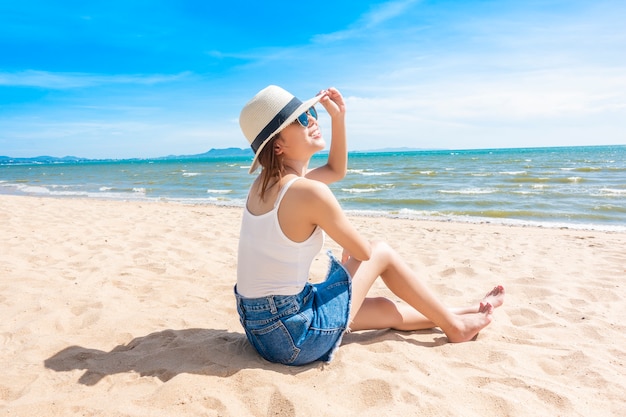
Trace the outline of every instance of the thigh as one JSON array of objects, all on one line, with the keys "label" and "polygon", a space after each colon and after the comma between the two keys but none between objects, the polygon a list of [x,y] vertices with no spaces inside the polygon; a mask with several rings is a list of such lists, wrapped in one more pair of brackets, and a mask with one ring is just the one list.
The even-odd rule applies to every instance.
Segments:
[{"label": "thigh", "polygon": [[397,323],[401,320],[401,315],[392,301],[383,297],[366,297],[363,301],[360,308],[356,313],[350,325],[351,331],[368,330],[373,330],[390,328],[394,328]]},{"label": "thigh", "polygon": [[373,243],[370,259],[366,261],[359,261],[350,257],[344,264],[344,266],[350,274],[352,278],[352,298],[350,318],[352,323],[361,307],[372,285],[386,268],[388,263],[383,245],[377,243]]},{"label": "thigh", "polygon": [[395,302],[384,297],[366,297],[363,302],[350,327],[352,331],[365,330],[374,330],[391,328],[396,330],[409,331],[427,329],[434,327],[434,323],[410,306],[400,302]]}]

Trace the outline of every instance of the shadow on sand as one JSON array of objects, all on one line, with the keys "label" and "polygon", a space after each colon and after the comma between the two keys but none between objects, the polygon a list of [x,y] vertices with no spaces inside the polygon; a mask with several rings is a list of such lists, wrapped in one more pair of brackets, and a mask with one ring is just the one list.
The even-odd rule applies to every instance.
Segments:
[{"label": "shadow on sand", "polygon": [[162,381],[167,381],[179,374],[186,373],[226,377],[234,374],[243,369],[257,368],[271,370],[282,373],[295,374],[320,365],[313,364],[300,368],[283,366],[265,361],[251,347],[243,333],[235,333],[217,329],[192,329],[174,330],[168,329],[137,338],[124,345],[118,345],[109,352],[78,346],[67,347],[44,361],[45,367],[60,372],[66,372],[79,369],[86,371],[77,382],[86,385],[95,385],[106,376],[120,373],[135,372],[140,375],[157,377]]},{"label": "shadow on sand", "polygon": [[[137,338],[124,345],[119,345],[108,352],[96,349],[77,346],[67,347],[44,361],[45,367],[60,372],[67,372],[77,370],[86,370],[77,382],[82,384],[92,386],[108,375],[123,373],[134,372],[142,376],[156,377],[165,382],[182,373],[228,377],[243,369],[263,369],[281,373],[294,375],[315,368],[322,368],[325,363],[317,362],[304,366],[294,367],[271,363],[261,358],[254,350],[243,333],[236,333],[218,329],[192,329],[174,330],[168,329]],[[445,337],[426,344],[408,339],[400,332],[380,330],[380,331],[349,333],[343,338],[343,344],[357,343],[366,345],[386,340],[408,341],[423,347],[434,347],[446,343]]]}]

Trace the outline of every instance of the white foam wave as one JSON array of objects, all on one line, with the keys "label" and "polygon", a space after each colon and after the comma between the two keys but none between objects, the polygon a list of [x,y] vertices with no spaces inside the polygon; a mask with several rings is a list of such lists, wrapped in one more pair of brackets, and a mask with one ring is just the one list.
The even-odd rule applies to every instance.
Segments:
[{"label": "white foam wave", "polygon": [[618,225],[607,225],[584,223],[547,222],[502,218],[495,218],[468,216],[454,215],[447,214],[436,211],[424,211],[408,209],[401,209],[396,212],[360,210],[347,210],[349,214],[367,217],[384,217],[431,221],[453,222],[477,224],[489,224],[519,227],[538,227],[554,229],[589,230],[612,232],[626,232],[626,226]]},{"label": "white foam wave", "polygon": [[47,186],[37,186],[21,184],[8,183],[1,186],[14,188],[17,192],[29,195],[57,197],[86,197],[93,198],[116,199],[120,200],[129,199],[145,199],[145,189],[141,188],[133,189],[133,193],[125,192],[111,192],[112,187],[100,187],[99,192],[95,192],[83,190],[71,190],[69,186],[59,186],[53,185]]},{"label": "white foam wave", "polygon": [[492,189],[491,189],[469,188],[471,189],[453,190],[438,190],[439,193],[448,194],[474,195],[481,194],[491,194],[497,192],[497,190],[493,189]]},{"label": "white foam wave", "polygon": [[365,176],[381,176],[393,174],[392,172],[363,172],[362,175]]},{"label": "white foam wave", "polygon": [[523,170],[521,171],[500,171],[499,173],[503,175],[526,175],[527,173],[527,171]]},{"label": "white foam wave", "polygon": [[342,188],[341,190],[344,192],[352,194],[370,193],[377,192],[383,190],[383,188],[375,187],[373,188]]},{"label": "white foam wave", "polygon": [[607,188],[603,188],[599,190],[602,194],[600,195],[617,196],[626,196],[626,189],[617,189]]},{"label": "white foam wave", "polygon": [[18,186],[19,190],[25,193],[32,194],[51,194],[51,190],[45,187],[41,186],[33,186],[30,185],[26,186]]},{"label": "white foam wave", "polygon": [[381,176],[393,174],[393,172],[375,172],[369,171],[362,169],[348,169],[348,173],[357,174],[359,174],[365,176]]}]

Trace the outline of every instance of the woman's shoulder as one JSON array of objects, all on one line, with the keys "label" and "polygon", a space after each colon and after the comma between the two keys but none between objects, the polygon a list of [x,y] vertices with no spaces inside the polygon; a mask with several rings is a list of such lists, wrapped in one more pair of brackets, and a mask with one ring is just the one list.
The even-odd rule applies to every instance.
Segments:
[{"label": "woman's shoulder", "polygon": [[286,183],[291,182],[290,189],[294,191],[294,192],[307,194],[322,195],[331,192],[329,188],[326,184],[316,180],[303,177],[295,177],[291,179],[287,179]]},{"label": "woman's shoulder", "polygon": [[328,186],[321,182],[303,177],[292,182],[283,199],[292,209],[300,211],[302,213],[312,210],[319,210],[331,203],[335,198]]}]

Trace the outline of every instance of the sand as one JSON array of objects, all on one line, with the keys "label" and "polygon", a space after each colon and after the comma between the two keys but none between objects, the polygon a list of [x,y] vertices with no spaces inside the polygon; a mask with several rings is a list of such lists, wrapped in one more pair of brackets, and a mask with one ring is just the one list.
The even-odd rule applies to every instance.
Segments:
[{"label": "sand", "polygon": [[[405,257],[413,269],[451,306],[476,302],[495,284],[505,285],[507,292],[506,304],[495,311],[493,323],[468,344],[449,344],[438,329],[408,333],[393,331],[356,332],[347,335],[333,362],[295,368],[264,362],[248,344],[239,323],[233,300],[240,209],[178,204],[24,197],[0,195],[0,415],[13,416],[485,416],[626,416],[626,233],[353,217],[355,224],[367,237],[387,240]],[[323,252],[314,263],[312,281],[322,279],[328,262]],[[372,289],[372,294],[393,296],[380,283]],[[337,245],[329,240],[326,245],[340,256]]]}]

